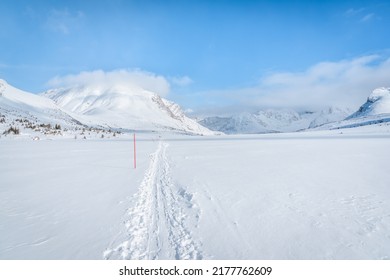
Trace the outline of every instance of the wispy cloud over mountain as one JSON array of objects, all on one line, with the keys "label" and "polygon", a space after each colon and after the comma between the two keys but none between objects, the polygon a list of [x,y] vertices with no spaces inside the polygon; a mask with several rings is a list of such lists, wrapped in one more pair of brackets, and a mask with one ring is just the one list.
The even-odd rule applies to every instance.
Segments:
[{"label": "wispy cloud over mountain", "polygon": [[83,72],[74,75],[58,76],[51,79],[46,85],[50,87],[72,87],[76,86],[97,87],[106,89],[115,87],[116,88],[140,88],[151,91],[160,95],[161,96],[167,96],[170,90],[170,84],[166,78],[160,75],[136,69],[137,70],[131,70],[122,69],[118,70],[108,71],[99,70],[87,72]]}]

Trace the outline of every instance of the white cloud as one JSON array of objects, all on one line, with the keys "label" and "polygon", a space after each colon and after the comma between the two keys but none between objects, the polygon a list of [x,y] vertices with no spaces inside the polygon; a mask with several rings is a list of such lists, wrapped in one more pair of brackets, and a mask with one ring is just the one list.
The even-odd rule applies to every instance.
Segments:
[{"label": "white cloud", "polygon": [[366,7],[364,8],[358,8],[360,9],[351,8],[344,12],[344,15],[345,17],[353,19],[362,23],[367,22],[368,22],[375,19],[379,19],[379,18],[375,13],[371,12],[372,13],[369,12],[370,8]]},{"label": "white cloud", "polygon": [[361,22],[367,22],[374,18],[375,14],[374,13],[370,13],[366,15],[361,18]]},{"label": "white cloud", "polygon": [[349,17],[354,16],[361,13],[365,10],[365,8],[361,8],[357,9],[353,8],[348,9],[345,13],[344,12],[345,16]]},{"label": "white cloud", "polygon": [[175,85],[182,87],[187,86],[193,83],[193,80],[187,76],[182,76],[184,77],[174,77],[170,78],[171,82]]},{"label": "white cloud", "polygon": [[274,73],[264,76],[257,86],[232,90],[221,90],[205,92],[200,94],[203,98],[207,98],[216,100],[220,99],[229,100],[237,106],[271,108],[319,109],[331,105],[348,106],[354,109],[364,102],[373,89],[383,86],[390,86],[390,58],[384,59],[378,56],[373,55],[335,62],[322,62],[315,65],[302,72],[288,72]]},{"label": "white cloud", "polygon": [[88,72],[82,72],[76,75],[58,76],[50,80],[46,85],[50,87],[64,87],[85,86],[85,87],[109,89],[113,88],[120,89],[144,89],[158,94],[161,96],[167,96],[170,90],[170,85],[166,78],[162,76],[140,70],[128,70],[122,69],[107,72],[99,70]]},{"label": "white cloud", "polygon": [[194,113],[194,110],[190,108],[188,108],[183,111],[188,114]]},{"label": "white cloud", "polygon": [[85,16],[83,12],[79,11],[73,12],[71,12],[67,9],[58,10],[56,9],[52,9],[49,13],[49,14],[46,21],[46,26],[49,30],[67,35],[70,34],[71,30],[77,26],[84,17]]}]

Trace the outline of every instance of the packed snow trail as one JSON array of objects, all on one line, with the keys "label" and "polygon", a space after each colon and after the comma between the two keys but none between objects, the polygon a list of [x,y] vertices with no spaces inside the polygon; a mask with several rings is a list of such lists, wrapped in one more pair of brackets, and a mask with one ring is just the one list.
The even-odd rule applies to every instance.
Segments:
[{"label": "packed snow trail", "polygon": [[[156,152],[152,154],[150,164],[141,184],[138,192],[135,196],[136,201],[134,207],[129,209],[125,220],[126,234],[126,238],[119,245],[104,252],[104,259],[202,259],[202,254],[199,243],[194,240],[191,231],[187,228],[186,221],[190,219],[189,214],[196,212],[196,206],[192,201],[192,195],[185,190],[174,185],[170,176],[170,166],[166,155],[166,151],[169,144],[160,142]],[[195,220],[199,215],[195,213]]]}]

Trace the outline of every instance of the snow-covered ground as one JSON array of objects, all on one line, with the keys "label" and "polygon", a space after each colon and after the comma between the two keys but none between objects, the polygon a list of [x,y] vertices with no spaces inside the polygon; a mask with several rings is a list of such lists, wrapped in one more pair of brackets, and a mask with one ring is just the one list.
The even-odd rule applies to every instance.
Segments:
[{"label": "snow-covered ground", "polygon": [[378,126],[369,131],[368,126],[354,129],[281,134],[221,136],[202,137],[147,134],[139,135],[137,169],[133,169],[133,146],[130,138],[84,140],[64,139],[33,141],[26,139],[0,138],[0,259],[247,259],[390,259],[390,174],[388,166],[390,155],[389,126]]}]

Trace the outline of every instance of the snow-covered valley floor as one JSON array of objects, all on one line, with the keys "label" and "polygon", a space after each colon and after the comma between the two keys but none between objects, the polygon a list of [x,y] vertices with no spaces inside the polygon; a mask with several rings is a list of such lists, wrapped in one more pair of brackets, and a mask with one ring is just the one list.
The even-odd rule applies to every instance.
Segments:
[{"label": "snow-covered valley floor", "polygon": [[10,139],[0,139],[0,259],[318,259],[390,259],[390,174],[388,164],[390,156],[390,133],[367,134],[363,133],[340,134],[329,132],[321,132],[239,136],[200,137],[141,135],[137,144],[137,169],[133,169],[133,145],[131,139],[107,139],[85,140],[63,139],[37,141]]}]

